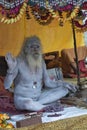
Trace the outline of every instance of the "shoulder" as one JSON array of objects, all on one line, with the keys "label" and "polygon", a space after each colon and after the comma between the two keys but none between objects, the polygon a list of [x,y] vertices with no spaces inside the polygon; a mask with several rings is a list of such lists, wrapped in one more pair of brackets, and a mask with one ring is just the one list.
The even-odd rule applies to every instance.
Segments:
[{"label": "shoulder", "polygon": [[24,63],[24,59],[19,57],[15,58],[17,59],[17,62],[18,66],[19,66]]},{"label": "shoulder", "polygon": [[43,58],[42,61],[42,65],[45,66],[46,66],[46,64]]}]

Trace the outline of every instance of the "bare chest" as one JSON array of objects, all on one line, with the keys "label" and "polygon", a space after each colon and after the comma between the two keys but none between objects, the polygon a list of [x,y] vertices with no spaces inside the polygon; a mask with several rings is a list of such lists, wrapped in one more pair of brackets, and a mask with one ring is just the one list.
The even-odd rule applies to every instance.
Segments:
[{"label": "bare chest", "polygon": [[19,68],[18,77],[18,79],[23,81],[25,84],[26,82],[33,83],[35,86],[37,83],[38,82],[42,82],[43,76],[43,69],[41,68],[36,69],[32,70],[30,69],[28,65],[24,64],[21,64]]}]

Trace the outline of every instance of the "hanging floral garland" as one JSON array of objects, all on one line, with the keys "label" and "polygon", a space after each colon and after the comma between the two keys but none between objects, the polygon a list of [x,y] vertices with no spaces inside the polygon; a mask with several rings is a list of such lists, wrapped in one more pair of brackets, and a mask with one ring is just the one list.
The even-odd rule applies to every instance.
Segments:
[{"label": "hanging floral garland", "polygon": [[[10,24],[14,23],[18,21],[22,18],[22,16],[24,13],[26,9],[27,5],[27,3],[22,1],[18,1],[20,2],[16,1],[15,0],[13,4],[12,2],[14,1],[11,1],[12,4],[8,3],[4,4],[5,5],[0,6],[1,17],[0,22],[8,24]],[[19,3],[14,3],[16,2],[18,2]],[[8,8],[7,6],[8,4]]]},{"label": "hanging floral garland", "polygon": [[[82,17],[82,19],[85,19],[87,17],[87,2],[84,2],[81,7],[82,10],[86,10],[83,12],[83,11],[80,11],[81,13],[79,14],[80,16],[78,16],[78,20],[74,20],[74,24],[77,31],[79,31],[79,32],[84,32],[87,31],[87,20],[85,20],[85,23],[81,23],[79,22],[79,17],[81,18]],[[80,14],[81,14],[81,15]]]},{"label": "hanging floral garland", "polygon": [[[49,5],[49,3],[47,0],[45,4],[43,3],[41,4],[40,2],[38,5],[37,1],[33,2],[35,1],[31,2],[33,1],[28,1],[31,3],[27,3],[30,5],[32,14],[33,14],[35,18],[39,23],[43,25],[47,25],[47,24],[51,23],[51,22],[54,18],[58,19],[60,26],[62,25],[63,20],[62,11],[64,11],[72,9],[72,5],[70,4],[63,7],[65,8],[60,8],[62,7],[58,8],[60,10],[57,10],[57,5],[54,9]],[[61,12],[61,16],[60,13],[59,12]]]},{"label": "hanging floral garland", "polygon": [[52,19],[53,19],[52,16],[52,15],[49,11],[49,10],[43,7],[40,8],[38,5],[34,5],[36,6],[31,6],[31,11],[34,16],[36,20],[37,21],[41,24],[43,25],[47,25],[47,24],[51,23]]},{"label": "hanging floral garland", "polygon": [[[86,0],[78,0],[80,1],[73,0],[75,1],[68,0],[68,2],[65,0],[26,0],[26,2],[23,0],[0,0],[0,11],[1,15],[0,18],[0,22],[6,23],[7,24],[11,24],[16,22],[21,19],[24,13],[26,12],[26,18],[29,19],[30,19],[29,11],[28,6],[29,5],[31,9],[32,14],[33,14],[36,21],[38,21],[39,24],[46,25],[50,23],[51,23],[51,22],[54,18],[58,20],[60,26],[63,26],[65,22],[65,21],[69,20],[74,19],[78,16],[80,10],[87,10],[87,4]],[[62,12],[67,12],[67,14],[65,18],[64,18],[62,14],[64,13]],[[74,25],[77,26],[77,24]],[[85,25],[84,25],[85,27],[87,26]],[[80,28],[80,27],[81,26],[77,27]]]},{"label": "hanging floral garland", "polygon": [[[47,0],[45,1],[41,0],[43,1],[34,0],[30,0],[28,4],[30,5],[32,12],[32,13],[37,21],[41,24],[46,25],[52,21],[53,18],[54,20],[54,18],[58,20],[60,26],[63,26],[65,21],[68,20],[70,20],[74,18],[78,15],[79,9],[80,9],[79,6],[76,6],[74,9],[74,5],[71,3],[67,4],[69,3],[65,3],[60,1],[60,4],[59,1]],[[66,18],[63,18],[62,13],[63,12],[69,12],[70,15]]]},{"label": "hanging floral garland", "polygon": [[75,21],[74,19],[74,24],[76,28],[77,31],[83,32],[87,31],[87,19],[84,24],[80,24],[80,22],[79,21]]}]

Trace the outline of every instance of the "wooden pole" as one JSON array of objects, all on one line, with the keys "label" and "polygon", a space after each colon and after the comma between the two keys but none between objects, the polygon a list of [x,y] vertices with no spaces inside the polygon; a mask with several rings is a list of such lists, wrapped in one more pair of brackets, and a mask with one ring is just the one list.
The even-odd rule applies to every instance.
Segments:
[{"label": "wooden pole", "polygon": [[73,34],[74,46],[75,58],[76,65],[77,69],[77,84],[79,87],[80,89],[81,87],[80,76],[80,72],[79,68],[78,59],[77,49],[76,42],[76,36],[75,35],[74,22],[72,18],[72,28]]}]

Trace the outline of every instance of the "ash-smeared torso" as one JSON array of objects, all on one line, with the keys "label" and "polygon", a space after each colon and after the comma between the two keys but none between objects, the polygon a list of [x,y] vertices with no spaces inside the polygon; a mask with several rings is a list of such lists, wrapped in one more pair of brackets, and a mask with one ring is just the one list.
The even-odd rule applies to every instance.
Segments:
[{"label": "ash-smeared torso", "polygon": [[32,98],[33,100],[36,99],[34,100],[38,99],[41,93],[41,90],[43,85],[43,81],[42,77],[43,73],[42,67],[39,69],[32,71],[30,69],[28,65],[25,61],[22,61],[18,62],[18,73],[15,79],[14,84],[15,84],[14,95],[19,96],[17,97]]}]

